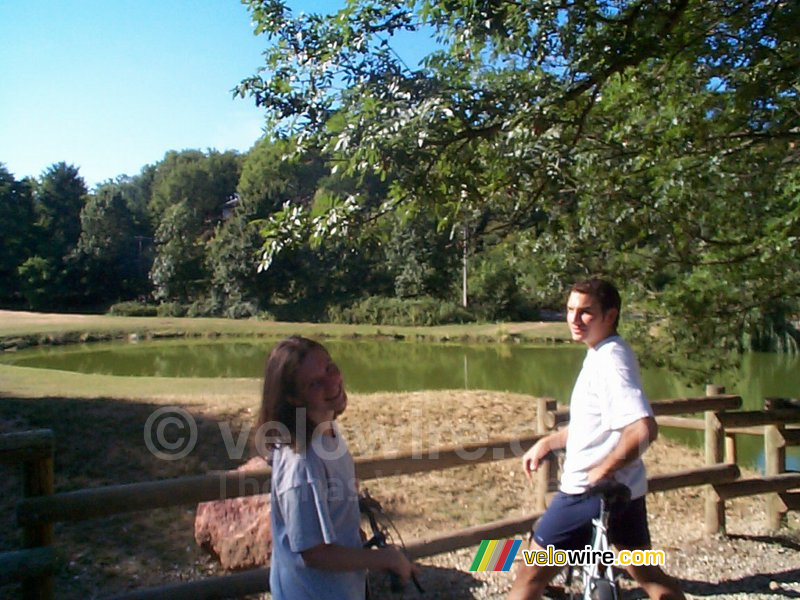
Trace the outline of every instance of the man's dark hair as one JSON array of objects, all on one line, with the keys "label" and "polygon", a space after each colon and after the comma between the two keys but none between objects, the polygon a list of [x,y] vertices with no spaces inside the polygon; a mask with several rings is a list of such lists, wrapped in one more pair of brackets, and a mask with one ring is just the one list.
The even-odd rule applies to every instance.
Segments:
[{"label": "man's dark hair", "polygon": [[615,329],[618,326],[621,309],[621,297],[615,285],[609,281],[598,278],[591,278],[587,280],[577,282],[571,287],[571,292],[576,292],[588,295],[597,300],[604,315],[610,309],[617,309],[617,317],[614,324]]}]

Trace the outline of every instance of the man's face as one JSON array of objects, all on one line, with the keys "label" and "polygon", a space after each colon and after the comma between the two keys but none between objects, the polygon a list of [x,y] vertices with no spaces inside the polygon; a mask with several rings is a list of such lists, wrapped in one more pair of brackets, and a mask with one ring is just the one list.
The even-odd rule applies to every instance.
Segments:
[{"label": "man's face", "polygon": [[572,291],[568,299],[567,308],[567,321],[573,341],[583,341],[588,347],[593,347],[606,338],[613,334],[615,330],[614,324],[618,313],[617,309],[610,309],[603,314],[599,302],[590,295]]}]

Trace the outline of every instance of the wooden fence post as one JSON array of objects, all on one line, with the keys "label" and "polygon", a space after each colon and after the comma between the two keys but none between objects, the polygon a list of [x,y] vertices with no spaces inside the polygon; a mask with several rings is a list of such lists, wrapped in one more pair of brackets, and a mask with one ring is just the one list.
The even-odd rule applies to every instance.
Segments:
[{"label": "wooden fence post", "polygon": [[[23,468],[23,497],[30,497],[54,494],[54,446],[52,430],[37,430],[25,432],[0,435],[0,460],[4,462],[21,463]],[[54,581],[52,569],[45,569],[38,567],[36,576],[25,577],[22,581],[22,596],[27,600],[52,600],[54,596]],[[54,523],[24,526],[22,543],[25,548],[43,548],[42,556],[46,558],[52,555],[45,550],[52,547],[54,540]]]},{"label": "wooden fence post", "polygon": [[[725,441],[724,430],[716,412],[712,411],[705,411],[705,462],[708,467],[723,463]],[[705,530],[707,534],[719,533],[724,534],[726,526],[725,515],[725,502],[719,496],[712,486],[708,486],[706,491],[705,508]],[[706,396],[722,395],[725,391],[724,387],[710,384],[706,386]]]},{"label": "wooden fence post", "polygon": [[[764,430],[765,476],[777,475],[785,472],[786,458],[786,448],[785,429],[784,425],[765,425]],[[767,519],[769,528],[775,530],[785,524],[787,508],[778,493],[770,493],[767,497]]]},{"label": "wooden fence post", "polygon": [[[536,475],[536,484],[534,506],[534,511],[545,511],[547,504],[547,496],[552,480],[557,474],[557,461],[554,456],[542,463],[539,468]],[[549,424],[548,413],[556,409],[556,401],[549,398],[537,398],[537,416],[536,433],[542,435],[546,435],[551,432],[551,428]]]}]

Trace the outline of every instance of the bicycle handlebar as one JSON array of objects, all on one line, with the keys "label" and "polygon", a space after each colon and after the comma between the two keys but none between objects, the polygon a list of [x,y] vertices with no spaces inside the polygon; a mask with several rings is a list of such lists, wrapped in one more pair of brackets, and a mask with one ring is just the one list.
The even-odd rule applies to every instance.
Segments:
[{"label": "bicycle handlebar", "polygon": [[[377,513],[384,514],[381,504],[369,495],[368,491],[365,490],[359,497],[359,511],[367,516],[373,534],[370,539],[365,542],[363,546],[366,548],[384,548],[389,546],[386,534],[383,529],[379,526],[375,514]],[[397,593],[403,591],[405,587],[400,578],[394,571],[388,570],[391,591]],[[411,579],[420,594],[425,593],[415,574],[411,573]]]}]

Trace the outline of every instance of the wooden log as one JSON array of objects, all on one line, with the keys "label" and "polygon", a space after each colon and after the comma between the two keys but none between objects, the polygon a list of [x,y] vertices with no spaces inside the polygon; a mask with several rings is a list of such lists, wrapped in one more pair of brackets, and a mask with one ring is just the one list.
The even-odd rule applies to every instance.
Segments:
[{"label": "wooden log", "polygon": [[737,464],[737,451],[736,436],[727,430],[725,433],[724,446],[724,452],[725,462],[731,464]]},{"label": "wooden log", "polygon": [[783,492],[779,494],[784,506],[785,510],[800,511],[800,492]]},{"label": "wooden log", "polygon": [[48,429],[41,429],[28,431],[8,433],[0,435],[0,462],[8,464],[22,463],[33,460],[52,457],[54,450],[53,432]]},{"label": "wooden log", "polygon": [[[705,462],[707,466],[711,466],[723,463],[724,455],[724,432],[717,413],[708,410],[705,414]],[[706,490],[705,507],[705,530],[707,534],[724,533],[726,529],[724,500],[718,497],[714,490],[710,488]]]},{"label": "wooden log", "polygon": [[718,464],[718,465],[696,468],[673,473],[654,475],[648,479],[648,492],[655,492],[665,491],[687,487],[691,487],[709,484],[720,484],[735,481],[740,475],[740,468],[734,464]]},{"label": "wooden log", "polygon": [[391,456],[366,457],[355,460],[356,474],[359,479],[367,480],[390,476],[418,473],[492,461],[520,457],[542,436],[538,434],[531,434],[517,438],[492,440],[421,451],[417,450]]},{"label": "wooden log", "polygon": [[[783,427],[779,425],[767,425],[764,429],[765,475],[769,477],[781,474],[785,471],[786,455],[786,444],[783,434]],[[784,524],[786,517],[786,511],[782,501],[776,493],[771,493],[767,498],[767,522],[770,529],[777,530]]]},{"label": "wooden log", "polygon": [[[25,498],[18,506],[17,515],[19,524],[23,526],[44,523],[81,520],[128,512],[210,501],[269,492],[269,469],[243,473],[234,471],[160,481],[126,484],[57,494],[47,498]],[[423,472],[520,456],[542,436],[533,434],[516,438],[478,442],[422,452],[414,451],[391,457],[371,457],[356,459],[356,472],[359,479],[366,480],[388,476]]]},{"label": "wooden log", "polygon": [[747,496],[765,494],[775,492],[782,492],[800,487],[800,473],[782,473],[784,474],[747,479],[714,485],[715,490],[721,498],[725,500]]},{"label": "wooden log", "polygon": [[[412,558],[419,558],[451,551],[477,544],[484,539],[498,539],[528,532],[535,521],[543,512],[539,511],[529,515],[507,518],[436,536],[417,539],[406,545]],[[733,481],[739,476],[739,468],[735,465],[717,465],[713,467],[692,469],[679,472],[654,476],[648,479],[648,488],[650,492],[663,491],[686,487]]]},{"label": "wooden log", "polygon": [[704,419],[674,416],[659,416],[655,418],[659,427],[671,427],[684,429],[704,431],[705,429],[705,423]]},{"label": "wooden log", "polygon": [[[7,434],[3,436],[2,453],[6,461],[13,457],[22,464],[23,502],[28,501],[48,500],[53,497],[54,489],[54,446],[52,430],[35,430],[33,431]],[[22,580],[22,597],[27,600],[52,600],[54,596],[54,580],[52,570],[48,570],[34,577],[27,577]],[[23,546],[27,549],[41,549],[46,552],[54,542],[54,524],[50,522],[24,524],[22,535]]]},{"label": "wooden log", "polygon": [[178,583],[126,592],[117,595],[105,597],[105,600],[162,600],[166,598],[173,600],[207,600],[223,598],[232,598],[269,592],[269,568],[259,568],[244,571],[230,575],[210,577],[194,581]]},{"label": "wooden log", "polygon": [[[705,430],[705,420],[701,419],[689,417],[667,416],[660,416],[655,418],[660,427],[671,427],[690,430]],[[725,435],[753,435],[762,436],[764,433],[764,425],[756,426],[725,427]],[[786,429],[787,445],[800,445],[800,429]],[[722,413],[720,417],[724,424],[729,413]],[[791,444],[788,439],[792,440]]]},{"label": "wooden log", "polygon": [[783,434],[786,446],[800,446],[800,429],[796,428],[785,428]]},{"label": "wooden log", "polygon": [[23,526],[64,521],[76,521],[128,512],[210,501],[269,492],[270,470],[256,470],[246,472],[228,471],[199,476],[119,485],[55,494],[48,497],[26,498],[19,503],[17,510],[17,522]]},{"label": "wooden log", "polygon": [[546,423],[548,429],[553,430],[564,424],[569,423],[569,409],[563,407],[548,412]]},{"label": "wooden log", "polygon": [[[550,488],[551,479],[557,476],[557,462],[553,460],[547,460],[539,469],[536,474],[536,479],[534,497],[534,509],[538,511],[542,511],[546,508],[547,500],[547,494]],[[557,406],[555,399],[543,398],[537,398],[537,416],[536,433],[542,436],[548,436],[552,431],[548,424],[548,416],[550,412],[555,410]]]},{"label": "wooden log", "polygon": [[734,434],[739,435],[750,435],[763,436],[763,426],[753,426],[751,427],[726,427],[725,429],[726,433]]},{"label": "wooden log", "polygon": [[[53,456],[26,461],[23,466],[23,502],[52,502],[54,491],[54,465]],[[54,530],[52,522],[40,521],[35,523],[19,524],[24,525],[23,538],[23,545],[27,548],[52,545],[54,541]]]},{"label": "wooden log", "polygon": [[[742,401],[741,396],[721,394],[707,397],[688,397],[655,401],[651,403],[654,414],[657,418],[670,417],[677,415],[688,414],[706,411],[714,411],[735,410],[741,407]],[[548,426],[553,427],[569,422],[569,415],[568,408],[561,408],[552,413],[549,419]],[[672,421],[673,425],[664,424],[666,426],[674,426],[694,429],[697,424],[694,419]]]},{"label": "wooden log", "polygon": [[406,549],[412,560],[444,553],[472,546],[478,546],[483,539],[501,539],[525,534],[530,531],[533,524],[543,513],[541,510],[531,514],[503,519],[431,537],[415,539],[406,544]]},{"label": "wooden log", "polygon": [[52,547],[41,547],[0,553],[0,586],[21,581],[26,579],[39,578],[52,574],[54,570],[55,554]]},{"label": "wooden log", "polygon": [[651,405],[656,416],[662,416],[688,414],[709,411],[720,412],[718,411],[735,410],[741,408],[742,400],[740,396],[736,395],[720,394],[696,397],[690,397],[662,400],[652,402]]},{"label": "wooden log", "polygon": [[800,423],[800,411],[793,409],[778,409],[767,411],[742,411],[723,413],[719,416],[724,427],[727,429],[735,427],[750,427],[768,425],[778,425],[795,424]]}]

